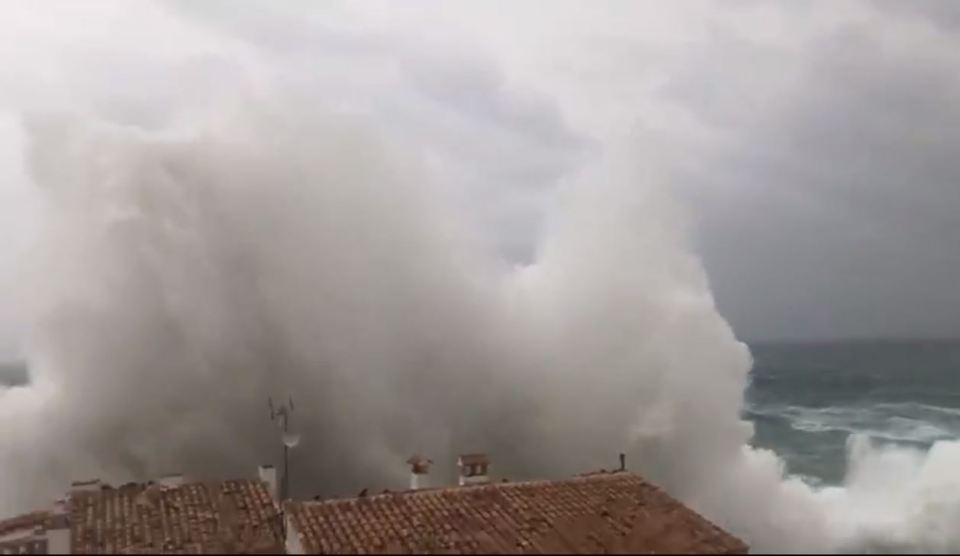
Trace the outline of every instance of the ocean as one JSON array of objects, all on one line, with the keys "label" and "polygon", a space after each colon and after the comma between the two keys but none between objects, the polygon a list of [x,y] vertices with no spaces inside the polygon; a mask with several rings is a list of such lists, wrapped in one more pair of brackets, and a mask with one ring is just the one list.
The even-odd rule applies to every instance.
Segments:
[{"label": "ocean", "polygon": [[935,441],[960,438],[960,341],[858,341],[803,343],[750,343],[754,361],[742,415],[755,424],[754,446],[772,449],[784,458],[788,471],[815,485],[836,485],[842,483],[846,469],[846,444],[852,434],[866,435],[879,444],[893,444],[921,449],[928,449]]}]

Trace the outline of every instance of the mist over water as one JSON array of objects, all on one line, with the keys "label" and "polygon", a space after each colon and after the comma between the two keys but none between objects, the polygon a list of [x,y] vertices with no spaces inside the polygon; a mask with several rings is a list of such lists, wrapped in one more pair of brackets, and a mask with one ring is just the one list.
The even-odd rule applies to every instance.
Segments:
[{"label": "mist over water", "polygon": [[557,477],[616,464],[618,452],[626,452],[628,465],[763,551],[958,550],[960,444],[937,442],[928,452],[873,447],[861,439],[850,441],[849,471],[843,486],[818,490],[786,474],[775,453],[748,447],[753,428],[740,417],[751,356],[715,308],[707,277],[687,238],[687,217],[672,200],[651,149],[638,139],[607,139],[601,156],[567,179],[550,205],[531,265],[507,265],[457,207],[435,166],[371,116],[347,115],[293,95],[238,94],[230,103],[189,104],[166,124],[130,125],[96,110],[26,111],[21,119],[31,186],[40,200],[38,235],[21,262],[20,310],[28,326],[29,387],[0,391],[0,510],[7,514],[47,505],[74,479],[145,480],[174,470],[195,476],[245,476],[279,457],[279,434],[267,417],[267,396],[296,398],[294,425],[304,437],[293,458],[295,495],[353,495],[361,489],[402,488],[406,479],[405,458],[418,451],[438,462],[433,480],[451,483],[455,456],[464,451],[490,453],[496,475],[513,479]]}]

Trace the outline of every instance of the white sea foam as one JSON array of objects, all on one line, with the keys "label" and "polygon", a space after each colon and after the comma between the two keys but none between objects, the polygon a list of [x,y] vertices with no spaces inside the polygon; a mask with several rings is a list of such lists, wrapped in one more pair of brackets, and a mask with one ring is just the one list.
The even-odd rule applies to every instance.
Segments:
[{"label": "white sea foam", "polygon": [[784,419],[796,430],[815,433],[824,432],[841,432],[863,435],[874,439],[928,444],[941,440],[953,440],[960,437],[960,415],[955,409],[914,403],[839,406],[818,408],[798,406],[777,406],[749,409],[753,414]]}]

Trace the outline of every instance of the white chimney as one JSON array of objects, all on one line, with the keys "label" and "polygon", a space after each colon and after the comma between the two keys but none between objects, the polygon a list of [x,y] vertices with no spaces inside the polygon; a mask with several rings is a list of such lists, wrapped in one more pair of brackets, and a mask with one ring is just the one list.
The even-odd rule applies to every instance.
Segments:
[{"label": "white chimney", "polygon": [[424,487],[425,480],[430,466],[433,462],[429,459],[420,455],[415,455],[408,459],[406,463],[411,466],[410,485],[410,490],[417,490]]},{"label": "white chimney", "polygon": [[459,479],[459,485],[462,486],[487,483],[489,480],[488,472],[489,460],[485,454],[465,454],[458,457]]},{"label": "white chimney", "polygon": [[158,484],[162,487],[169,488],[178,488],[184,484],[184,476],[181,474],[169,474],[158,480]]},{"label": "white chimney", "polygon": [[278,501],[279,494],[278,487],[277,470],[271,465],[262,465],[258,467],[258,475],[260,480],[267,484],[268,490],[274,501]]},{"label": "white chimney", "polygon": [[56,515],[46,532],[47,546],[47,554],[71,554],[71,533],[68,516],[64,515]]}]

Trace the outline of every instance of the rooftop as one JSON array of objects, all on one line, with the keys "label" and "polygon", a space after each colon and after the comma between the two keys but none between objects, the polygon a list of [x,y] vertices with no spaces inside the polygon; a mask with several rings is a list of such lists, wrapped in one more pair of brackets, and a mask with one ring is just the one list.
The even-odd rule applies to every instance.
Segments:
[{"label": "rooftop", "polygon": [[272,499],[266,484],[257,480],[229,480],[215,483],[191,483],[173,487],[150,484],[133,483],[117,488],[105,488],[95,491],[76,491],[72,493],[70,506],[71,550],[73,554],[112,553],[221,553],[228,552],[261,553],[282,552],[282,527],[277,506]]},{"label": "rooftop", "polygon": [[746,554],[747,546],[637,475],[625,472],[591,474],[561,481],[533,481],[411,491],[358,498],[308,502],[287,502],[285,507],[301,550],[307,553],[418,553],[441,552],[472,553],[669,553]]},{"label": "rooftop", "polygon": [[45,536],[45,531],[53,525],[54,517],[50,512],[42,511],[22,515],[11,519],[0,521],[0,554],[47,554],[47,540]]},{"label": "rooftop", "polygon": [[0,540],[22,531],[27,532],[31,532],[37,528],[45,528],[51,517],[50,512],[44,511],[39,511],[0,521]]}]

